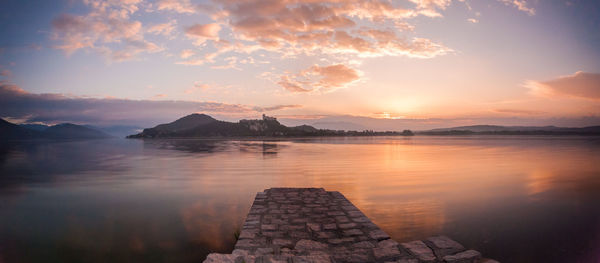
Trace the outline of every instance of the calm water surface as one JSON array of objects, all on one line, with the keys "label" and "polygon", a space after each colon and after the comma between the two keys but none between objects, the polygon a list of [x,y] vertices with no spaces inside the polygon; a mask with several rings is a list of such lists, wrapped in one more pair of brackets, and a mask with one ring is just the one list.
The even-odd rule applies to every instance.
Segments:
[{"label": "calm water surface", "polygon": [[208,252],[230,252],[235,241],[234,234],[240,227],[256,192],[272,187],[320,187],[341,192],[377,224],[399,242],[445,234],[489,257],[505,262],[600,262],[600,137],[493,136],[483,137],[415,137],[327,138],[280,141],[159,140],[149,141],[120,139],[71,142],[53,142],[0,145],[0,262],[201,262]]}]

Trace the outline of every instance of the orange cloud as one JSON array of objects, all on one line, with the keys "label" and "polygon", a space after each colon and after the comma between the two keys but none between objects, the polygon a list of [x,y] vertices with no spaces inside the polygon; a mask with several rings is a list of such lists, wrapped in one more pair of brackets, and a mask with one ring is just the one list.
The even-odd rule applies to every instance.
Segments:
[{"label": "orange cloud", "polygon": [[450,0],[409,0],[412,2],[417,5],[418,12],[423,15],[431,17],[438,17],[443,16],[436,10],[439,9],[444,10],[448,6],[450,5],[452,1]]},{"label": "orange cloud", "polygon": [[[412,31],[412,26],[401,20],[423,14],[417,10],[407,9],[383,0],[369,1],[358,1],[342,0],[330,1],[296,0],[292,1],[282,0],[264,1],[258,0],[238,1],[216,0],[221,7],[218,12],[227,14],[222,22],[232,30],[235,42],[243,42],[254,50],[259,49],[278,52],[288,55],[323,53],[330,55],[345,54],[353,54],[363,57],[369,57],[389,55],[394,56],[433,57],[447,53],[450,49],[428,40],[427,50],[423,50],[425,39],[419,38],[414,38],[410,41],[397,37],[395,31]],[[397,26],[389,30],[394,38],[381,40],[378,35],[366,37],[359,32],[364,29],[379,28],[388,21]],[[447,1],[436,1],[429,3],[418,3],[420,9],[439,7],[445,8]]]},{"label": "orange cloud", "polygon": [[194,55],[195,53],[194,51],[189,49],[184,49],[186,50],[181,51],[180,56],[181,58],[185,59],[190,57]]},{"label": "orange cloud", "polygon": [[493,109],[492,112],[507,114],[514,115],[539,115],[545,113],[544,111],[529,110],[519,109],[502,108],[500,109]]},{"label": "orange cloud", "polygon": [[600,74],[596,73],[588,73],[579,71],[572,75],[562,76],[552,80],[539,82],[540,81],[528,81],[526,84],[533,94],[543,96],[565,96],[583,98],[587,99],[600,100]]},{"label": "orange cloud", "polygon": [[360,79],[360,72],[357,71],[342,64],[335,64],[337,65],[326,66],[320,67],[322,66],[315,65],[292,76],[281,76],[278,84],[282,87],[292,92],[331,91],[340,88],[346,87]]},{"label": "orange cloud", "polygon": [[179,13],[187,13],[191,14],[196,12],[196,9],[194,5],[188,0],[159,0],[156,4],[156,9],[159,10],[173,11]]},{"label": "orange cloud", "polygon": [[210,39],[218,39],[218,35],[221,28],[219,24],[213,23],[208,24],[196,24],[186,28],[185,33],[190,37],[196,39],[195,45],[201,45],[205,40]]}]

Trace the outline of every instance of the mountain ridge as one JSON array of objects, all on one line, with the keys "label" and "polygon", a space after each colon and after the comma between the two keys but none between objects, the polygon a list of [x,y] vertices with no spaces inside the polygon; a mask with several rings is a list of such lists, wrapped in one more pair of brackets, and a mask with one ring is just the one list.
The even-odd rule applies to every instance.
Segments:
[{"label": "mountain ridge", "polygon": [[505,135],[600,135],[600,126],[591,126],[578,128],[549,126],[510,126],[488,125],[472,125],[470,126],[460,126],[448,128],[440,128],[417,132],[417,134],[426,135]]},{"label": "mountain ridge", "polygon": [[56,140],[75,139],[96,139],[111,138],[111,136],[101,131],[89,128],[85,126],[68,123],[64,123],[45,127],[42,127],[47,125],[19,125],[12,123],[0,118],[0,140],[6,141],[19,140],[46,139]]}]

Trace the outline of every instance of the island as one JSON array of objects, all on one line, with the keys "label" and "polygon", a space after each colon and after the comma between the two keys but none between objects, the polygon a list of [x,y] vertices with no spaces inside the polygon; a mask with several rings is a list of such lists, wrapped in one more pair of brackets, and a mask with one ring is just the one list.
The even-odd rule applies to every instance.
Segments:
[{"label": "island", "polygon": [[262,119],[256,119],[250,120],[244,119],[237,122],[230,122],[218,120],[208,115],[204,114],[194,113],[181,118],[173,122],[165,124],[161,124],[154,127],[145,129],[140,133],[127,136],[127,138],[182,138],[205,137],[300,137],[323,136],[411,136],[415,134],[409,130],[405,130],[401,132],[395,131],[375,131],[371,130],[357,131],[318,129],[308,125],[304,125],[289,127],[283,125],[275,118],[263,114]]}]

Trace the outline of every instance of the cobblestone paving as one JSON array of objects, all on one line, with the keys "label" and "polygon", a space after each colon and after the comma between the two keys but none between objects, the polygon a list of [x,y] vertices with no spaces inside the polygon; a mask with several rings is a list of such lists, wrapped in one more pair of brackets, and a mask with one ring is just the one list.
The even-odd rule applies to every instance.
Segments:
[{"label": "cobblestone paving", "polygon": [[[444,236],[432,237],[422,241],[415,241],[399,244],[377,226],[339,192],[328,192],[321,188],[271,188],[257,194],[246,219],[232,254],[210,254],[204,262],[403,262],[408,263],[431,262],[466,263],[483,261],[479,252],[465,249],[462,245]],[[484,261],[490,263],[496,261]]]}]

